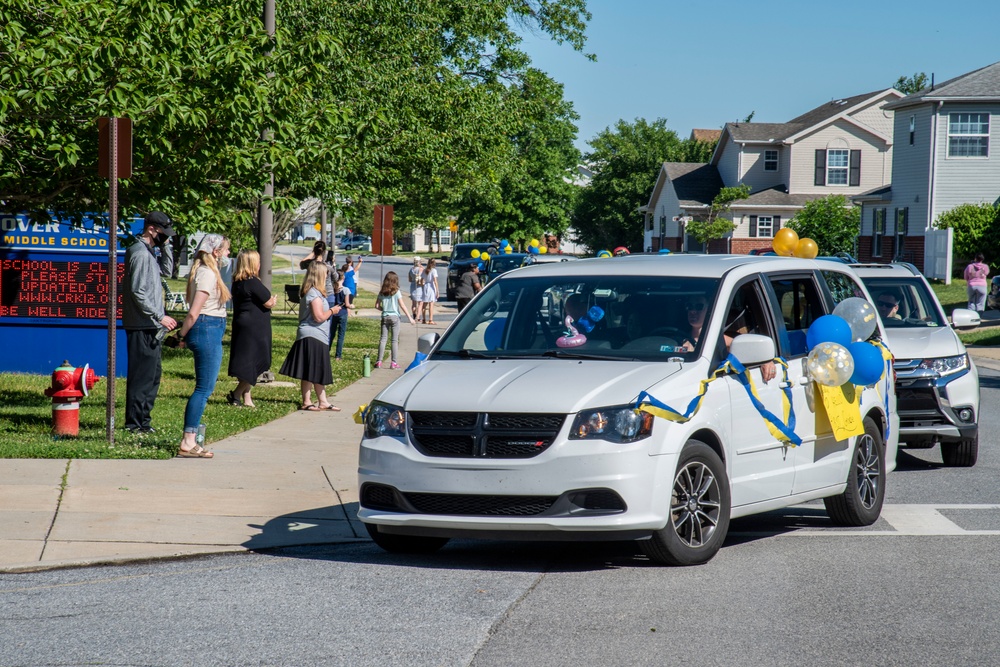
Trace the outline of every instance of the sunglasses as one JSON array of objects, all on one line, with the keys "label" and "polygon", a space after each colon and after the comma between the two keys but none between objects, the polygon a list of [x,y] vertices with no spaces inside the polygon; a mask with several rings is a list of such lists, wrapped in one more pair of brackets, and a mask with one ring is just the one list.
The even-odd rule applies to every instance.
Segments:
[{"label": "sunglasses", "polygon": [[897,304],[892,302],[882,301],[877,302],[878,307],[882,308],[891,309],[897,306]]},{"label": "sunglasses", "polygon": [[705,309],[706,305],[705,303],[689,303],[691,302],[685,304],[685,309],[695,311],[697,312]]}]

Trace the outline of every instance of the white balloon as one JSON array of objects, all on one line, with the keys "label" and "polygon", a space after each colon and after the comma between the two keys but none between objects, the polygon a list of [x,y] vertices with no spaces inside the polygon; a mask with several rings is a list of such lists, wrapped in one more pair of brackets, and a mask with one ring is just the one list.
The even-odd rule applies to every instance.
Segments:
[{"label": "white balloon", "polygon": [[852,342],[866,341],[875,330],[877,314],[875,309],[869,301],[859,297],[851,297],[842,301],[835,307],[833,314],[840,316],[850,325]]},{"label": "white balloon", "polygon": [[833,387],[841,386],[849,381],[854,371],[854,361],[849,349],[837,343],[826,342],[816,345],[807,357],[806,367],[812,379],[821,385]]}]

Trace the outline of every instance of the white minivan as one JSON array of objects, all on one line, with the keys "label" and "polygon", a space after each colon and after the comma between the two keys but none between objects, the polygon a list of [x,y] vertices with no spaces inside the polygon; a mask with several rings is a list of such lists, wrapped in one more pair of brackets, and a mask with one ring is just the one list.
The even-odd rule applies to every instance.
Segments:
[{"label": "white minivan", "polygon": [[[654,562],[685,565],[707,562],[721,548],[731,519],[822,498],[834,524],[868,526],[881,514],[887,471],[894,467],[898,432],[893,385],[888,372],[868,387],[841,387],[855,407],[843,414],[826,405],[807,368],[809,325],[849,297],[869,298],[861,282],[847,265],[793,258],[722,255],[634,255],[626,257],[559,262],[514,270],[489,283],[441,336],[429,333],[419,341],[428,358],[384,389],[367,408],[359,461],[359,515],[377,545],[394,552],[431,552],[453,537],[559,540],[639,540]],[[830,422],[853,413],[857,435],[837,439]]]}]

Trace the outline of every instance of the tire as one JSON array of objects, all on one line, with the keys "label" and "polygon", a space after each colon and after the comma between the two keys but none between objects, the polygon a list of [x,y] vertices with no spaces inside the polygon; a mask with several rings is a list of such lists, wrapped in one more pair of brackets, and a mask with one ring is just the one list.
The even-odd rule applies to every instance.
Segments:
[{"label": "tire", "polygon": [[640,544],[648,557],[658,564],[685,566],[702,564],[712,559],[721,547],[727,534],[730,520],[731,500],[729,482],[724,464],[715,451],[703,442],[691,439],[682,450],[672,488],[670,514],[666,525]]},{"label": "tire", "polygon": [[428,554],[436,552],[450,540],[447,538],[415,536],[386,533],[380,532],[377,525],[365,523],[365,526],[370,536],[375,543],[384,550],[391,553],[412,554]]},{"label": "tire", "polygon": [[886,474],[884,445],[880,432],[871,418],[865,417],[864,422],[865,433],[857,437],[851,466],[848,473],[847,486],[842,494],[824,499],[826,511],[834,523],[841,526],[867,526],[873,524],[880,516],[885,494]]},{"label": "tire", "polygon": [[971,438],[963,439],[957,442],[949,443],[941,443],[941,449],[942,459],[945,466],[954,467],[971,467],[975,465],[978,459],[978,431],[975,436]]}]

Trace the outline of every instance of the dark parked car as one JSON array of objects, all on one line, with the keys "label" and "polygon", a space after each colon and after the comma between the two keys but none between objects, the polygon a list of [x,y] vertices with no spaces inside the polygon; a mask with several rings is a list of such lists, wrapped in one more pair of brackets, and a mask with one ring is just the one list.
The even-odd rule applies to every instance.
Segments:
[{"label": "dark parked car", "polygon": [[[474,264],[484,260],[477,256],[484,252],[497,250],[493,243],[459,243],[454,246],[448,261],[448,273],[446,291],[447,301],[455,301],[455,292],[460,276]],[[479,251],[474,259],[472,254],[474,250]]]},{"label": "dark parked car", "polygon": [[526,253],[503,253],[491,256],[490,261],[486,263],[486,269],[485,273],[481,278],[482,283],[484,284],[504,273],[522,266],[528,254]]}]

